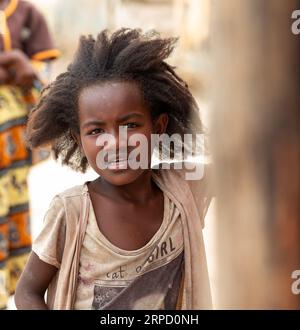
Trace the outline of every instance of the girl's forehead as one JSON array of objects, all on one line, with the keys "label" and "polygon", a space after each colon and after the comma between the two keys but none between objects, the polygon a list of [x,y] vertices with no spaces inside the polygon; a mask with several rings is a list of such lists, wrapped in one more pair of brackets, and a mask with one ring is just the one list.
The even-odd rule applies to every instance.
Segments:
[{"label": "girl's forehead", "polygon": [[80,117],[93,116],[109,116],[111,117],[124,115],[126,113],[134,111],[138,111],[144,113],[148,112],[143,99],[141,91],[137,84],[132,82],[128,82],[107,82],[86,87],[82,90],[79,96],[79,113]]}]

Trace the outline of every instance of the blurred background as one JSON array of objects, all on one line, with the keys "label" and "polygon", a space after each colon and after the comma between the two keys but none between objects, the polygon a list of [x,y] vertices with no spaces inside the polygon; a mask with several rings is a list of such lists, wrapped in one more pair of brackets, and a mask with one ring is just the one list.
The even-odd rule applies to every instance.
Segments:
[{"label": "blurred background", "polygon": [[[66,68],[76,48],[79,34],[95,34],[105,28],[113,30],[120,27],[137,27],[147,30],[155,29],[165,36],[179,36],[178,45],[170,61],[188,83],[199,104],[201,115],[211,138],[211,151],[216,170],[214,180],[216,196],[208,212],[204,234],[214,304],[214,308],[285,308],[300,309],[300,295],[291,290],[294,281],[291,274],[300,267],[300,192],[300,128],[299,112],[300,106],[300,35],[293,34],[291,30],[293,10],[300,9],[300,3],[296,0],[229,0],[223,1],[201,0],[47,0],[31,0],[46,17],[58,48],[63,54],[53,65],[51,80]],[[56,193],[94,177],[94,173],[79,174],[59,165],[52,160],[48,160],[32,168],[29,179],[31,198],[33,239],[41,228],[44,214],[51,200]]]}]

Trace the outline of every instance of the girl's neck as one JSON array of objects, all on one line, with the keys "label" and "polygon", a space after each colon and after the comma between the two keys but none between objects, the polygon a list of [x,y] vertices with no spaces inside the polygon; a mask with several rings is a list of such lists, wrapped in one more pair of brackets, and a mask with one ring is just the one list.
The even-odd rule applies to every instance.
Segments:
[{"label": "girl's neck", "polygon": [[95,192],[118,201],[125,201],[130,202],[136,204],[144,204],[157,194],[158,189],[152,180],[152,174],[150,169],[141,174],[135,181],[131,183],[126,185],[120,186],[113,185],[106,181],[100,177],[91,183],[92,188]]}]

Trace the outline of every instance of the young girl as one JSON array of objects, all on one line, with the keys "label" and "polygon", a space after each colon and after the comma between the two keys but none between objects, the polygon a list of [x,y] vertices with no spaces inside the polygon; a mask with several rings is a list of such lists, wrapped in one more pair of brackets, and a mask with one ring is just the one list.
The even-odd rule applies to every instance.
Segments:
[{"label": "young girl", "polygon": [[[197,181],[185,181],[184,170],[174,169],[150,169],[151,157],[147,168],[132,169],[126,166],[130,159],[123,155],[135,149],[127,143],[134,134],[141,134],[149,143],[153,134],[195,134],[201,132],[201,123],[195,101],[185,83],[177,76],[172,67],[164,61],[173,50],[175,39],[162,39],[156,33],[143,35],[139,30],[121,29],[110,36],[106,31],[99,34],[96,40],[91,37],[82,37],[77,54],[65,73],[61,74],[43,93],[39,104],[31,115],[28,126],[29,142],[33,148],[51,143],[56,158],[60,157],[63,163],[83,172],[89,164],[100,176],[94,181],[70,189],[54,197],[44,220],[44,228],[33,244],[33,251],[19,282],[15,297],[16,307],[22,309],[198,309],[212,307],[202,233],[204,219],[210,200],[206,171],[202,179]],[[116,152],[116,159],[107,161],[107,168],[99,166],[99,151]],[[127,128],[127,140],[119,140],[119,127]],[[109,133],[114,139],[99,145],[99,138]],[[43,298],[47,289],[47,304]],[[147,152],[151,156],[153,151],[149,147]]]}]

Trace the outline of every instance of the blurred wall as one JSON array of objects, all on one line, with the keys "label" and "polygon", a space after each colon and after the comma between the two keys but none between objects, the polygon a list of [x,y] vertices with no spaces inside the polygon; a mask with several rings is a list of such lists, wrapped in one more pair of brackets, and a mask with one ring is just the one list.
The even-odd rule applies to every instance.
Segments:
[{"label": "blurred wall", "polygon": [[62,50],[63,57],[56,63],[54,76],[63,70],[71,59],[76,48],[79,36],[83,34],[91,34],[95,35],[100,31],[106,28],[113,30],[122,27],[137,27],[147,31],[155,28],[164,36],[180,37],[176,50],[170,60],[171,64],[180,65],[178,70],[188,82],[195,93],[204,97],[204,88],[208,73],[208,60],[210,16],[210,6],[211,0],[98,0],[31,0],[46,16],[58,46]]}]

